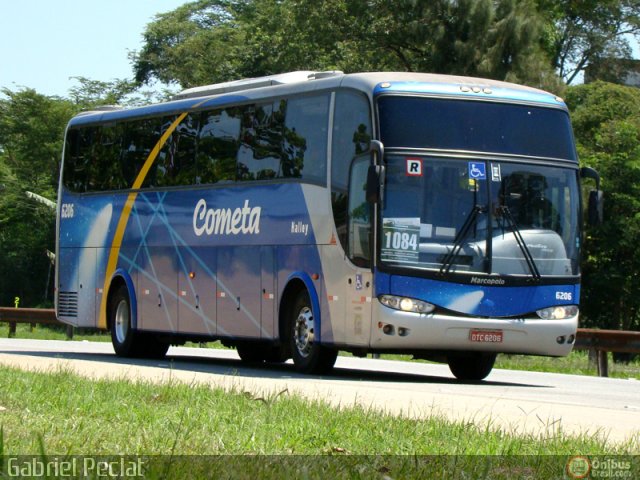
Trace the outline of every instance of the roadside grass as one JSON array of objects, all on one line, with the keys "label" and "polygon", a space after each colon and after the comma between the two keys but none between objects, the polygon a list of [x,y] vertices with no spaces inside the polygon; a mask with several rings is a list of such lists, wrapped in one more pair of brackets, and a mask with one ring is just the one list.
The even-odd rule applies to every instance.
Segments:
[{"label": "roadside grass", "polygon": [[[415,478],[459,478],[470,471],[476,473],[463,478],[518,478],[525,475],[546,478],[562,476],[568,458],[574,455],[637,455],[640,451],[640,438],[631,439],[625,444],[611,444],[601,435],[568,436],[556,425],[549,425],[547,431],[538,436],[498,430],[469,421],[452,422],[438,416],[417,420],[393,416],[359,406],[335,409],[320,401],[304,400],[286,392],[258,395],[239,390],[229,392],[201,384],[134,382],[126,380],[88,380],[63,369],[50,373],[30,372],[0,366],[0,459],[16,455],[35,455],[45,459],[58,455],[68,459],[75,455],[139,455],[151,457],[152,468],[147,478],[210,478],[212,462],[220,469],[215,476],[221,478],[288,478],[293,473],[298,478]],[[188,455],[231,456],[205,459],[204,464]],[[165,468],[177,469],[166,475]]]},{"label": "roadside grass", "polygon": [[[511,355],[499,355],[494,368],[517,370],[525,370],[542,372],[559,373],[593,376],[597,376],[597,367],[595,359],[590,360],[588,352],[584,350],[574,351],[566,357],[560,358]],[[640,356],[636,356],[635,358],[628,361],[613,362],[612,354],[609,352],[609,377],[640,380]]]},{"label": "roadside grass", "polygon": [[[494,368],[502,369],[532,371],[593,376],[597,376],[597,367],[594,361],[589,360],[588,351],[573,351],[568,357],[559,358],[519,355],[499,355]],[[66,326],[39,325],[32,328],[27,324],[18,324],[15,338],[54,340],[66,340]],[[609,376],[614,378],[635,379],[640,380],[640,356],[626,363],[613,362],[610,353]],[[93,329],[75,329],[73,340],[79,340],[111,342],[110,333]],[[211,342],[205,344],[189,343],[185,346],[225,349],[219,342]],[[389,360],[414,361],[410,355],[389,355],[383,354],[381,358]],[[8,336],[8,326],[0,324],[0,335]]]},{"label": "roadside grass", "polygon": [[[531,371],[578,375],[597,376],[597,367],[594,361],[590,361],[588,352],[576,350],[566,357],[545,357],[526,355],[514,355],[502,354],[498,355],[494,368],[499,369]],[[610,353],[609,378],[640,379],[640,356],[628,362],[613,362]],[[383,354],[380,358],[388,360],[428,362],[424,360],[413,360],[411,355],[391,355]]]},{"label": "roadside grass", "polygon": [[[20,323],[16,325],[16,334],[12,338],[32,339],[41,340],[68,340],[66,333],[66,326],[58,325],[36,325],[32,326],[26,323]],[[109,332],[94,329],[84,328],[74,328],[73,341],[83,341],[81,340],[110,342],[111,338]],[[0,323],[0,335],[6,338],[9,336],[9,328],[7,323]]]}]

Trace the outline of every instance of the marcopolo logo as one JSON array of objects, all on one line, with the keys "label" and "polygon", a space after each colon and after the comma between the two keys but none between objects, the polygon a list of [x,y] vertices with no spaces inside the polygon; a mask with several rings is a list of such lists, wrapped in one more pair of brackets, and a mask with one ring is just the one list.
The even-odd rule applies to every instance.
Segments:
[{"label": "marcopolo logo", "polygon": [[485,278],[473,276],[471,279],[471,284],[488,285],[505,285],[506,281],[504,279],[498,278]]},{"label": "marcopolo logo", "polygon": [[196,236],[209,235],[227,235],[250,234],[260,234],[260,225],[261,207],[250,207],[249,200],[245,200],[243,206],[234,209],[228,208],[208,208],[206,201],[202,198],[196,204],[193,215],[193,228]]}]

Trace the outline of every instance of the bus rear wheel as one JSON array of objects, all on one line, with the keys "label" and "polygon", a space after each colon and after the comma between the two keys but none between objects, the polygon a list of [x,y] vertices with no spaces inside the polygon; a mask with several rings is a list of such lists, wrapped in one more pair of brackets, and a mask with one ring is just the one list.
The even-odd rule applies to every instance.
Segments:
[{"label": "bus rear wheel", "polygon": [[496,353],[476,352],[453,354],[448,357],[448,364],[451,371],[457,379],[465,381],[480,381],[487,377],[493,368],[497,355]]},{"label": "bus rear wheel", "polygon": [[109,306],[109,317],[112,343],[117,356],[124,357],[162,358],[166,355],[169,345],[160,341],[154,336],[133,330],[132,321],[131,304],[128,291],[125,285],[120,285],[114,293]]},{"label": "bus rear wheel", "polygon": [[132,327],[132,322],[131,305],[127,288],[121,284],[114,293],[109,306],[109,317],[112,343],[116,354],[121,357],[133,357],[137,356],[138,348],[140,341]]},{"label": "bus rear wheel", "polygon": [[303,290],[296,298],[290,311],[289,324],[289,337],[294,366],[300,373],[325,374],[332,370],[337,358],[337,350],[322,345],[316,341],[316,327],[314,319],[314,314],[308,292]]}]

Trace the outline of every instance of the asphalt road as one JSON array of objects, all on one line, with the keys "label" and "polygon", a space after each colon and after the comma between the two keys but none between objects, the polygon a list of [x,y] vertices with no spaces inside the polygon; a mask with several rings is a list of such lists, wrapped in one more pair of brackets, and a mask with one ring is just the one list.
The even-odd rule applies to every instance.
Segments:
[{"label": "asphalt road", "polygon": [[477,384],[464,384],[455,380],[445,365],[339,357],[334,372],[326,377],[298,375],[290,363],[279,366],[249,367],[241,363],[234,350],[171,347],[166,360],[127,360],[116,357],[109,343],[4,339],[0,339],[0,363],[24,369],[44,371],[65,367],[91,378],[120,378],[141,379],[162,382],[167,380],[204,383],[259,395],[276,394],[283,391],[314,399],[322,399],[334,405],[342,407],[358,404],[399,415],[421,418],[438,415],[502,429],[510,433],[532,433],[546,439],[563,433],[600,435],[612,442],[621,442],[634,437],[640,441],[640,381],[519,371],[494,370],[485,381]]}]

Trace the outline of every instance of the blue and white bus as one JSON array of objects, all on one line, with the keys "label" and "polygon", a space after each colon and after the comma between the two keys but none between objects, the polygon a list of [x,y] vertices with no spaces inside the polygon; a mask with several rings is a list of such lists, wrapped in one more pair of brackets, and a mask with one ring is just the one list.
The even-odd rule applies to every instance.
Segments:
[{"label": "blue and white bus", "polygon": [[498,353],[564,356],[572,350],[578,323],[581,234],[581,173],[596,177],[591,169],[579,169],[567,107],[559,97],[539,90],[492,80],[413,73],[294,72],[185,90],[170,102],[130,109],[107,108],[78,115],[67,126],[59,188],[57,234],[57,317],[66,324],[110,330],[117,355],[161,357],[171,344],[220,340],[249,362],[281,362],[291,359],[300,372],[323,373],[333,368],[339,349],[361,356],[371,353],[404,353],[447,362],[456,378],[478,380],[489,374]]}]

